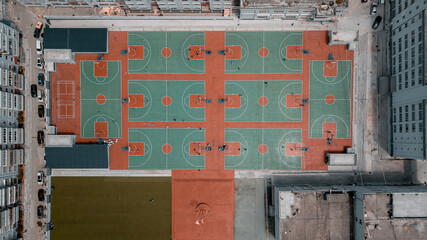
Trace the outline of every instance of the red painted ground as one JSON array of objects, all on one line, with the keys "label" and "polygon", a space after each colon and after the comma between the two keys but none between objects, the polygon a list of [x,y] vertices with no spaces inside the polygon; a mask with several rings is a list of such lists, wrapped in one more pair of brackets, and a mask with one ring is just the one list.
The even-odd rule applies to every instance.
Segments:
[{"label": "red painted ground", "polygon": [[108,76],[108,72],[107,61],[99,61],[94,63],[94,76],[97,77],[106,77]]},{"label": "red painted ground", "polygon": [[[331,52],[336,60],[353,60],[353,52],[346,51],[345,46],[327,46],[327,31],[304,32],[304,49],[310,50],[310,54],[298,55],[300,45],[292,49],[297,52],[292,55],[288,46],[288,58],[303,58],[303,74],[224,74],[224,59],[241,59],[241,48],[237,46],[225,46],[225,32],[205,32],[205,48],[212,51],[212,55],[204,55],[206,63],[206,74],[127,74],[127,63],[128,55],[120,53],[128,48],[127,43],[127,32],[109,32],[109,54],[104,54],[104,60],[120,60],[122,68],[122,98],[128,98],[128,80],[137,79],[164,80],[205,80],[205,97],[212,100],[232,98],[234,102],[230,104],[205,104],[205,110],[206,122],[128,122],[128,107],[122,108],[122,138],[115,144],[110,147],[110,169],[128,169],[128,152],[121,149],[128,146],[128,128],[194,128],[205,128],[206,145],[210,144],[212,151],[193,151],[193,155],[199,153],[205,155],[205,170],[172,170],[172,235],[174,240],[181,239],[185,240],[198,239],[233,239],[234,201],[234,171],[224,170],[224,160],[225,154],[235,154],[236,150],[217,151],[213,150],[225,144],[224,134],[226,128],[296,128],[302,128],[302,145],[309,148],[308,152],[297,151],[292,149],[300,148],[297,143],[286,145],[286,150],[295,155],[302,155],[302,170],[327,170],[324,160],[325,152],[344,152],[346,147],[351,147],[352,139],[338,140],[334,139],[331,145],[327,145],[327,139],[308,139],[309,116],[308,105],[303,107],[303,113],[302,122],[224,122],[225,107],[234,107],[237,101],[240,106],[240,97],[230,96],[225,96],[225,80],[288,80],[303,79],[303,93],[301,98],[309,98],[309,60],[327,60]],[[80,137],[80,61],[85,60],[96,61],[98,54],[75,54],[76,64],[57,64],[57,72],[51,74],[52,104],[52,124],[56,126],[59,134],[77,134],[77,143],[96,143],[96,138],[89,139]],[[64,92],[58,84],[62,79],[74,83],[75,94],[68,95],[58,94]],[[64,118],[59,115],[60,104],[75,104],[74,116],[69,110],[65,110],[71,117]],[[144,154],[143,146],[131,145],[131,154]],[[166,58],[173,53],[169,49],[165,48],[162,52]],[[129,101],[141,106],[141,97]],[[196,216],[202,212],[209,213],[203,220]],[[136,52],[137,58],[143,57],[143,49]],[[225,49],[231,50],[225,52],[225,56],[216,53]],[[165,146],[163,150],[167,152],[174,150]],[[269,150],[268,147],[260,146],[261,151]],[[193,107],[199,105],[194,102]],[[329,125],[324,130],[328,131]]]},{"label": "red painted ground", "polygon": [[200,60],[205,58],[205,55],[204,46],[190,46],[189,49],[189,59],[192,60]]},{"label": "red painted ground", "polygon": [[337,70],[338,72],[337,65],[338,65],[336,61],[325,61],[324,64],[324,76],[329,77],[336,77],[337,75]]},{"label": "red painted ground", "polygon": [[129,46],[128,51],[129,51],[128,58],[131,59],[143,60],[144,58],[144,46]]}]

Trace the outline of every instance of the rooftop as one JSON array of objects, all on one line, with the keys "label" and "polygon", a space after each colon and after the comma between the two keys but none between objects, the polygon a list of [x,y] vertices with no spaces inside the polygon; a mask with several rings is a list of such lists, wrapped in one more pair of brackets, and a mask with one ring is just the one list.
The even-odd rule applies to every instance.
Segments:
[{"label": "rooftop", "polygon": [[108,168],[109,164],[108,144],[78,144],[71,147],[45,147],[46,155],[46,166],[49,168],[72,168],[76,169],[93,168]]},{"label": "rooftop", "polygon": [[333,3],[332,7],[347,7],[348,5],[348,1],[346,0],[336,0],[332,1],[316,0],[241,0],[241,7],[246,8],[278,8],[276,7],[285,8],[318,8],[322,6],[323,5],[328,5],[324,3],[334,2]]},{"label": "rooftop", "polygon": [[280,211],[279,215],[280,221],[279,229],[275,232],[280,234],[280,239],[351,239],[352,233],[352,207],[350,194],[342,192],[336,193],[332,193],[324,191],[279,191],[279,205]]},{"label": "rooftop", "polygon": [[364,195],[364,216],[365,228],[364,235],[371,239],[427,239],[427,232],[423,229],[427,224],[425,202],[427,197],[427,193],[396,193],[390,194],[383,193],[379,194],[368,194]]}]

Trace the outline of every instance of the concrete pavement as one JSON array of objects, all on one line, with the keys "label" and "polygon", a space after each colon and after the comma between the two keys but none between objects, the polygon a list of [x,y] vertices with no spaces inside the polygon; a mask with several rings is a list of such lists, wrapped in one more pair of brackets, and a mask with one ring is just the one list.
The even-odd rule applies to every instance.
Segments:
[{"label": "concrete pavement", "polygon": [[[36,213],[37,206],[46,204],[38,201],[37,191],[41,188],[45,189],[46,183],[42,185],[38,185],[37,180],[37,172],[44,169],[45,165],[43,160],[44,148],[40,147],[37,142],[37,131],[45,129],[45,124],[44,120],[38,117],[37,108],[39,104],[36,98],[32,98],[29,90],[31,84],[37,84],[37,76],[39,72],[36,65],[37,54],[35,48],[35,39],[33,38],[34,26],[39,18],[29,9],[21,6],[12,2],[8,2],[7,7],[9,19],[16,24],[18,29],[23,35],[21,51],[21,63],[25,68],[25,159],[25,165],[23,193],[24,219],[24,239],[43,239],[45,234],[44,229],[45,219],[39,220]],[[42,227],[37,225],[38,220],[42,223]]]}]

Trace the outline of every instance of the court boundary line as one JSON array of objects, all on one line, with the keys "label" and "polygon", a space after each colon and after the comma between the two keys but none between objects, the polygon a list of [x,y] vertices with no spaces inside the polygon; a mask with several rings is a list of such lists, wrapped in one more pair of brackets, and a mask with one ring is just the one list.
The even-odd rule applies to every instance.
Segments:
[{"label": "court boundary line", "polygon": [[[129,150],[128,153],[128,159],[127,157],[128,163],[128,168],[136,169],[137,168],[143,166],[150,160],[152,152],[153,152],[153,146],[150,138],[144,133],[141,130],[133,128],[128,128],[128,145],[130,145],[131,141],[129,141],[130,132],[133,131],[143,134],[147,139],[149,143],[150,149],[149,155],[146,161],[139,165],[131,166],[130,163],[130,157],[142,157],[140,156],[133,156],[129,155]],[[145,143],[144,145],[144,152],[145,150]]]},{"label": "court boundary line", "polygon": [[[286,98],[286,95],[282,96],[282,92],[291,85],[298,84],[302,85],[301,86],[301,93],[298,94],[304,95],[303,94],[303,80],[292,80],[292,82],[290,81],[285,81],[288,82],[281,90],[278,96],[278,105],[281,112],[284,116],[291,120],[295,120],[295,122],[302,122],[303,118],[302,108],[300,108],[300,115],[299,119],[297,118],[290,117],[286,114],[284,112],[281,106],[282,105],[282,99],[283,97]],[[287,108],[285,104],[283,108]]]},{"label": "court boundary line", "polygon": [[[133,122],[137,122],[135,121],[131,121],[131,119],[135,119],[139,120],[144,117],[150,112],[152,105],[152,98],[151,93],[148,89],[144,84],[140,83],[143,80],[128,80],[128,95],[130,94],[129,91],[129,84],[134,83],[143,87],[147,90],[147,92],[149,95],[149,107],[146,113],[141,116],[137,118],[131,118],[129,114],[128,112],[128,121]],[[128,105],[128,109],[133,108],[135,107],[129,107]],[[145,101],[145,97],[144,95],[144,99]],[[145,105],[145,102],[144,103]]]},{"label": "court boundary line", "polygon": [[[292,60],[301,60],[301,70],[298,70],[292,69],[283,63],[285,62],[282,61],[282,57],[286,57],[285,58],[288,56],[281,56],[282,54],[282,49],[286,49],[286,54],[287,52],[287,46],[299,46],[303,47],[304,45],[303,36],[303,32],[290,32],[290,34],[283,39],[279,46],[279,50],[278,53],[279,60],[284,67],[291,71],[291,73],[303,73],[304,58],[304,54],[302,54],[302,58],[300,59],[289,59]],[[286,45],[286,47],[284,48],[282,48],[283,43],[290,37],[293,35],[301,35],[301,45]]]},{"label": "court boundary line", "polygon": [[[250,54],[249,47],[245,39],[244,39],[235,32],[228,32],[224,31],[224,42],[225,46],[223,47],[230,46],[241,46],[239,45],[227,45],[227,35],[233,36],[234,35],[240,38],[246,46],[245,52],[246,51],[247,53],[246,58],[243,63],[239,68],[240,68],[246,65],[247,60],[248,61]],[[227,60],[224,56],[224,74],[231,74],[238,72],[240,70],[228,70],[228,73],[227,72]],[[242,46],[240,47],[243,49],[244,49]],[[243,58],[243,53],[242,55],[242,60]],[[241,74],[240,72],[239,74]],[[228,33],[230,34],[227,34]]]},{"label": "court boundary line", "polygon": [[[113,137],[108,135],[108,138],[120,138],[122,137],[121,130],[122,130],[121,128],[115,120],[114,118],[105,114],[96,114],[98,115],[94,115],[87,119],[83,125],[83,126],[81,130],[81,138],[96,138],[96,136],[92,137],[84,137],[85,133],[86,126],[93,118],[98,117],[105,117],[109,118],[111,122],[115,123],[115,124],[117,127],[117,131],[118,135],[117,137]],[[109,134],[112,131],[108,131]],[[82,123],[84,122],[81,119]],[[97,120],[93,121],[96,122],[96,121]]]},{"label": "court boundary line", "polygon": [[[149,57],[146,64],[139,68],[134,70],[130,69],[129,70],[130,63],[129,65],[129,60],[134,61],[143,61],[146,59],[140,60],[128,59],[128,67],[127,71],[129,74],[132,73],[137,73],[135,74],[141,73],[138,71],[140,71],[144,68],[146,68],[149,63],[150,62],[151,62],[152,51],[151,50],[151,46],[148,40],[144,37],[140,35],[141,34],[145,32],[129,32],[128,33],[128,38],[127,45],[129,48],[129,37],[133,35],[135,36],[143,39],[142,42],[147,42],[148,51]],[[143,46],[144,48],[144,53],[145,51],[146,45],[136,45],[134,44],[130,46]],[[141,33],[139,34],[137,33]],[[145,55],[144,56],[145,58]]]},{"label": "court boundary line", "polygon": [[[286,161],[286,159],[283,159],[282,155],[280,153],[281,146],[280,145],[282,141],[282,139],[289,134],[294,133],[300,134],[300,143],[303,144],[302,139],[303,141],[302,130],[303,129],[298,129],[301,131],[293,131],[296,129],[288,128],[290,131],[282,136],[279,141],[278,144],[277,149],[280,160],[283,164],[287,166],[291,169],[298,169],[298,168],[294,166],[289,165]],[[299,156],[286,156],[289,157],[295,157],[300,158],[300,167],[299,169],[302,169],[303,155]],[[286,146],[285,148],[285,155],[286,153]],[[285,144],[287,143],[286,141]]]},{"label": "court boundary line", "polygon": [[[314,138],[312,137],[313,133],[313,128],[316,123],[323,118],[324,118],[327,120],[329,118],[331,118],[336,121],[333,121],[338,124],[338,123],[335,118],[336,118],[342,121],[344,124],[346,128],[346,133],[347,137],[345,138],[339,138],[337,137],[339,136],[334,136],[339,139],[350,139],[351,137],[351,130],[345,121],[340,117],[335,114],[327,114],[329,115],[325,115],[318,117],[311,125],[309,122],[309,138],[314,139],[323,139],[323,137],[318,138]],[[338,135],[338,125],[337,127],[337,135]],[[351,116],[350,115],[350,120],[351,120]],[[323,131],[322,129],[321,132]],[[351,125],[351,121],[350,122]]]},{"label": "court boundary line", "polygon": [[[193,68],[188,65],[184,58],[184,51],[188,49],[189,51],[189,47],[185,48],[184,46],[186,43],[191,37],[201,35],[203,38],[203,45],[206,49],[205,32],[195,32],[186,38],[181,47],[181,57],[184,63],[190,70],[194,71],[194,73],[189,73],[191,74],[195,74],[200,73],[204,74],[206,71],[205,64],[206,66],[206,54],[205,54],[203,59],[192,59],[195,60],[199,60],[204,61],[203,68],[202,70],[197,70]],[[200,46],[199,44],[198,46]]]},{"label": "court boundary line", "polygon": [[[73,104],[65,104],[57,103],[58,114],[58,118],[66,119],[75,118],[75,103]],[[61,106],[65,106],[66,110],[65,112],[67,113],[64,115],[59,114],[62,112],[60,110]],[[67,112],[68,114],[68,107],[72,107],[71,109],[73,110],[73,114],[72,115],[68,115]]]},{"label": "court boundary line", "polygon": [[[121,61],[108,61],[107,66],[110,62],[113,63],[117,63],[118,65],[118,70],[115,74],[109,81],[105,82],[109,76],[108,76],[109,74],[107,72],[107,77],[95,77],[94,75],[95,80],[93,80],[89,77],[88,77],[84,68],[83,65],[90,63],[94,64],[94,61],[90,61],[86,60],[84,61],[80,61],[81,67],[81,72],[87,80],[93,84],[98,85],[106,85],[110,83],[116,79],[118,75],[120,76],[120,78],[121,80]],[[104,81],[100,82],[96,81],[96,78],[104,78]],[[92,67],[93,69],[93,66]],[[120,73],[120,75],[119,74]]]},{"label": "court boundary line", "polygon": [[[85,131],[84,130],[88,121],[97,116],[101,116],[103,115],[109,117],[113,123],[117,124],[117,137],[113,137],[109,136],[110,131],[108,131],[108,137],[109,138],[122,138],[122,124],[123,124],[121,120],[123,113],[122,107],[120,107],[120,116],[118,120],[120,120],[120,127],[118,124],[116,120],[117,119],[112,118],[112,117],[105,114],[100,114],[92,115],[90,118],[86,119],[85,123],[83,125],[83,118],[82,120],[83,114],[83,101],[81,100],[80,103],[80,125],[81,129],[80,130],[81,138],[93,138],[91,137],[84,137],[85,133]],[[119,73],[120,73],[119,78],[117,81],[119,81],[118,86],[119,84],[120,90],[119,89],[120,98],[122,98],[122,86],[121,61],[109,61],[108,60],[107,65],[111,62],[117,62],[118,64],[118,69],[116,75],[108,82],[101,85],[105,85],[109,84],[115,80],[118,74]],[[83,67],[84,62],[92,62],[93,65],[95,61],[80,61],[80,66],[79,70],[81,71],[79,75],[80,79],[80,99],[82,99],[83,90],[83,86],[82,82],[85,80],[82,77],[82,72],[85,78],[85,79],[89,81],[89,83],[93,83],[93,82],[89,80],[89,79],[85,73]],[[100,93],[105,96],[104,93]],[[106,100],[108,99],[107,97]]]},{"label": "court boundary line", "polygon": [[[244,145],[240,142],[241,144],[240,149],[245,148],[249,149],[249,145],[247,139],[239,132],[236,129],[232,128],[225,128],[224,137],[224,141],[226,141],[226,136],[227,132],[234,132],[241,136],[241,138],[245,141],[245,145]],[[247,150],[245,153],[243,158],[240,162],[235,165],[226,166],[226,160],[227,156],[230,157],[236,157],[238,156],[229,155],[225,155],[224,158],[224,169],[235,169],[236,167],[241,165],[246,159],[248,155],[249,151]],[[243,154],[238,155],[240,156],[244,155]],[[241,153],[242,153],[241,149],[240,152]]]},{"label": "court boundary line", "polygon": [[[226,112],[226,108],[224,108],[224,122],[235,120],[241,117],[247,110],[249,103],[249,95],[246,91],[244,87],[237,83],[235,83],[239,81],[240,80],[234,81],[236,80],[229,80],[231,81],[226,80],[225,83],[225,90],[224,88],[225,93],[223,94],[227,95],[226,89],[226,85],[229,84],[234,84],[241,88],[243,90],[247,97],[246,96],[247,101],[245,105],[245,109],[244,110],[241,114],[236,117],[227,119]],[[232,108],[235,109],[237,108]],[[232,94],[231,92],[230,94]]]}]

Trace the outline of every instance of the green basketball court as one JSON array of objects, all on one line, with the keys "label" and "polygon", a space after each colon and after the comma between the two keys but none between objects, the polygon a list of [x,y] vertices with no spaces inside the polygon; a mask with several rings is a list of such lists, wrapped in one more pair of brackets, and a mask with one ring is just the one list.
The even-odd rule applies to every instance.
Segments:
[{"label": "green basketball court", "polygon": [[[351,71],[352,61],[337,61],[337,75],[332,77],[324,76],[324,71],[325,61],[310,61],[310,113],[309,117],[310,121],[309,134],[309,138],[322,138],[323,134],[322,131],[324,123],[336,123],[336,138],[351,138],[351,105],[352,87],[351,83],[352,69]],[[326,99],[330,99],[330,101],[325,101]]]},{"label": "green basketball court", "polygon": [[[233,143],[234,146],[240,148],[240,154],[238,150],[236,155],[232,154],[225,156],[225,165],[227,169],[301,169],[301,157],[302,153],[300,149],[296,149],[301,145],[301,129],[227,129],[225,133],[226,142]],[[287,152],[287,149],[292,149],[292,152]]]},{"label": "green basketball court", "polygon": [[[205,65],[204,59],[189,59],[189,46],[204,46],[204,32],[129,32],[128,35],[129,57],[128,62],[128,73],[204,73]],[[143,46],[143,48],[138,48],[138,53],[133,54],[134,46]]]},{"label": "green basketball court", "polygon": [[205,112],[203,107],[197,105],[193,106],[194,101],[190,103],[190,98],[198,96],[204,96],[205,92],[205,86],[203,81],[155,81],[146,80],[142,81],[129,81],[128,85],[129,87],[130,100],[129,109],[129,121],[204,121],[205,117]]},{"label": "green basketball court", "polygon": [[204,158],[205,138],[204,129],[129,129],[129,169],[204,169]]},{"label": "green basketball court", "polygon": [[121,118],[122,114],[121,107],[121,65],[120,61],[110,61],[106,62],[108,67],[107,75],[104,77],[95,77],[94,68],[94,61],[81,61],[80,63],[81,75],[80,73],[81,81],[81,136],[87,138],[100,137],[95,135],[95,127],[96,123],[106,123],[109,129],[103,129],[109,137],[121,137],[121,133],[122,129],[121,124]]},{"label": "green basketball court", "polygon": [[236,57],[231,57],[226,60],[225,73],[301,73],[303,64],[301,48],[303,43],[303,32],[226,32],[226,46],[239,46],[241,54],[236,54]]}]

